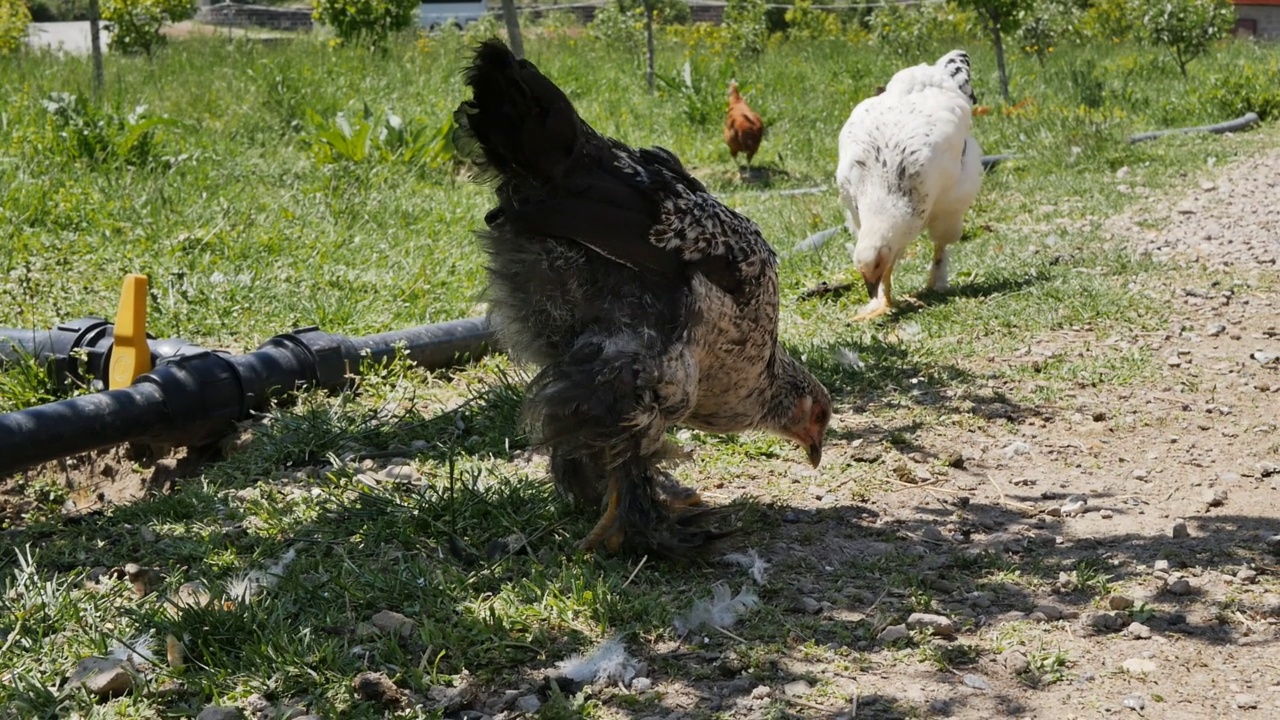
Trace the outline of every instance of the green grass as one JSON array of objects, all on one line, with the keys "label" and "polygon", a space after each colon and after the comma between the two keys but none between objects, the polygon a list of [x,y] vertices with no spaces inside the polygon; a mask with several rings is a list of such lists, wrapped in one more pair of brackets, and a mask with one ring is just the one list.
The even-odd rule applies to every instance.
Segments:
[{"label": "green grass", "polygon": [[[607,636],[623,632],[633,653],[671,645],[671,620],[719,579],[740,585],[742,572],[718,566],[683,568],[577,554],[572,547],[593,522],[553,497],[540,466],[527,464],[518,406],[524,371],[495,356],[472,368],[432,374],[399,365],[364,378],[355,394],[310,396],[256,424],[239,451],[167,492],[63,524],[56,473],[27,482],[38,508],[12,524],[1,559],[0,706],[13,717],[193,715],[208,702],[233,703],[257,692],[337,717],[382,717],[381,708],[353,699],[350,678],[365,668],[385,670],[403,687],[423,693],[464,673],[500,691]],[[405,40],[383,55],[337,51],[305,39],[275,46],[198,39],[174,44],[151,62],[109,57],[103,126],[73,144],[41,104],[53,92],[87,93],[87,61],[34,54],[0,65],[0,326],[34,328],[113,310],[124,273],[141,271],[151,277],[151,332],[242,350],[296,325],[360,335],[472,314],[483,285],[482,257],[473,238],[490,196],[461,178],[445,150],[421,145],[414,161],[395,153],[358,163],[318,161],[313,116],[328,124],[337,112],[396,111],[430,144],[461,98],[461,40],[448,35],[418,45]],[[1127,46],[1061,49],[1045,67],[1012,58],[1015,96],[1035,98],[1030,110],[1008,115],[999,109],[975,122],[985,152],[1022,155],[988,175],[964,244],[954,253],[952,293],[873,325],[850,324],[862,294],[801,302],[799,293],[819,280],[848,280],[853,272],[839,236],[820,252],[787,256],[782,264],[783,336],[833,390],[844,422],[865,416],[883,435],[836,427],[827,478],[851,478],[835,491],[843,502],[866,497],[889,485],[887,467],[850,460],[841,448],[860,436],[906,449],[922,428],[1001,422],[991,408],[1051,404],[1072,387],[1138,385],[1152,375],[1151,357],[1102,344],[1112,336],[1164,327],[1161,291],[1173,274],[1106,240],[1098,223],[1131,201],[1116,189],[1115,170],[1129,166],[1128,184],[1162,190],[1205,172],[1208,154],[1225,163],[1249,145],[1192,135],[1129,147],[1128,132],[1222,120],[1229,109],[1206,90],[1241,66],[1275,68],[1275,49],[1226,45],[1194,64],[1187,84],[1163,55]],[[541,37],[529,41],[529,56],[568,91],[590,123],[630,143],[668,145],[731,205],[755,219],[780,252],[842,218],[834,193],[780,197],[739,183],[720,138],[718,111],[696,124],[683,98],[645,92],[638,58],[583,38]],[[758,163],[771,172],[767,190],[830,184],[836,135],[852,107],[895,69],[893,60],[842,41],[780,44],[752,63],[695,55],[697,73],[731,72],[753,86],[748,98],[771,127]],[[788,610],[790,588],[766,585],[759,610],[732,631],[750,642],[705,671],[656,650],[649,661],[671,677],[746,671],[763,683],[778,677],[780,656],[833,655],[827,644],[865,648],[877,629],[935,601],[895,552],[856,569],[869,585],[902,600],[883,616],[835,626]],[[767,546],[795,485],[796,449],[770,438],[691,435],[699,456],[678,471],[684,480],[738,495],[754,546]],[[144,633],[183,638],[189,659],[181,674],[161,668],[134,694],[104,706],[57,682],[82,658]],[[37,369],[21,364],[0,373],[0,411],[46,402],[53,392]],[[89,569],[129,563],[158,567],[168,576],[154,594],[137,599],[124,581],[85,582]],[[283,579],[250,601],[226,605],[225,583],[295,551]],[[357,626],[385,608],[416,620],[409,637],[356,636]],[[387,450],[400,450],[424,477],[399,483],[374,476]],[[174,609],[160,599],[198,579],[219,603]],[[897,287],[909,294],[924,284],[922,243],[900,264]],[[973,44],[983,101],[996,97],[994,59]],[[1055,337],[1059,352],[1038,363],[1009,361],[1021,347]],[[1058,680],[1066,659],[1050,652],[1033,661],[1036,677]],[[613,699],[565,701],[561,712],[603,716]],[[175,120],[144,133],[124,117],[144,103],[150,115]],[[1086,71],[1103,82],[1101,107],[1081,109],[1091,91],[1077,81]],[[669,42],[660,46],[659,71],[676,72],[684,50]],[[924,658],[940,667],[963,666],[973,659],[965,648]],[[846,650],[839,660],[854,669],[866,661],[862,650]],[[836,358],[855,351],[865,367],[851,370]],[[821,573],[821,558],[784,572]],[[1019,570],[995,566],[993,585]],[[1105,575],[1080,580],[1101,593]]]}]

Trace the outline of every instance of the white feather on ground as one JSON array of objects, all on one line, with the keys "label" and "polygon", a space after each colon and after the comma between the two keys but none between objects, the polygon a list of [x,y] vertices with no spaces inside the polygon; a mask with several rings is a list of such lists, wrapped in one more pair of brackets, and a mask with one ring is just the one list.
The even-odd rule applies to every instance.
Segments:
[{"label": "white feather on ground", "polygon": [[251,600],[264,590],[274,588],[283,577],[288,567],[296,558],[297,552],[296,548],[290,548],[279,558],[272,562],[264,570],[252,570],[247,573],[230,578],[224,584],[225,592],[229,599],[238,602],[247,602]]},{"label": "white feather on ground", "polygon": [[864,319],[884,313],[890,308],[892,267],[909,244],[927,228],[935,249],[928,287],[939,292],[947,287],[949,246],[961,238],[964,214],[976,199],[982,180],[981,149],[971,133],[973,100],[968,55],[954,50],[932,65],[923,64],[898,71],[886,86],[885,93],[864,100],[855,107],[840,134],[836,181],[850,231],[857,239],[853,259],[874,297],[858,317]]},{"label": "white feather on ground", "polygon": [[578,654],[556,664],[557,670],[563,675],[577,682],[617,682],[627,685],[638,673],[638,662],[628,654],[620,638],[614,637],[602,643],[588,654]]},{"label": "white feather on ground", "polygon": [[695,602],[688,612],[676,618],[673,624],[676,631],[682,637],[694,630],[705,625],[715,628],[728,629],[744,614],[759,603],[759,597],[749,586],[745,586],[736,596],[732,596],[728,587],[722,584],[718,584],[712,587],[713,594],[711,598],[701,599]]},{"label": "white feather on ground", "polygon": [[732,553],[725,555],[720,558],[722,562],[748,569],[752,577],[758,585],[766,584],[769,563],[759,556],[756,550],[752,549],[747,553]]},{"label": "white feather on ground", "polygon": [[154,639],[152,633],[143,633],[127,641],[116,641],[108,650],[106,657],[127,662],[139,669],[145,665],[159,666],[152,650]]}]

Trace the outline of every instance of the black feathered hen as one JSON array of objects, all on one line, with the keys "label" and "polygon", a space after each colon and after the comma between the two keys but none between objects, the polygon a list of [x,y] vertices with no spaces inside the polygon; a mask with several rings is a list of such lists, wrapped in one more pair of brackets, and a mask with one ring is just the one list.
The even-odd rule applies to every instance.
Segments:
[{"label": "black feathered hen", "polygon": [[603,506],[603,517],[580,545],[678,555],[720,535],[690,521],[706,512],[687,508],[701,502],[696,492],[681,488],[658,468],[668,427],[679,424],[713,432],[771,431],[801,443],[816,467],[832,405],[827,390],[777,342],[778,297],[776,256],[754,223],[721,204],[665,148],[634,149],[599,134],[580,118],[568,98],[530,62],[516,59],[500,40],[482,42],[464,76],[474,95],[456,110],[455,147],[496,185],[497,206],[484,217],[489,230],[482,235],[489,261],[491,319],[503,342],[515,356],[542,366],[527,391],[526,410],[538,431],[537,442],[550,450],[552,474],[558,488],[578,501]]}]

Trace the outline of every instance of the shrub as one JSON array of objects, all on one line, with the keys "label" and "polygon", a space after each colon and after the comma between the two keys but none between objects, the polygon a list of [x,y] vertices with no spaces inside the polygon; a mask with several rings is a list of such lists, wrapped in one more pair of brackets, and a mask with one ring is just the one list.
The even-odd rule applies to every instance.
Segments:
[{"label": "shrub", "polygon": [[821,10],[814,10],[812,0],[796,0],[796,4],[786,11],[785,16],[788,35],[793,38],[807,40],[837,38],[843,35],[843,26],[838,16],[832,12]]},{"label": "shrub", "polygon": [[160,31],[164,24],[179,22],[193,17],[196,11],[194,0],[102,0],[100,13],[106,28],[110,32],[109,47],[112,51],[127,54],[142,52],[149,56],[167,41]]},{"label": "shrub", "polygon": [[1217,115],[1223,119],[1239,117],[1248,112],[1255,112],[1264,120],[1280,117],[1280,62],[1273,58],[1266,64],[1246,61],[1210,81],[1195,84],[1193,94]]},{"label": "shrub", "polygon": [[724,12],[723,23],[729,35],[730,50],[737,56],[753,56],[763,52],[768,36],[768,27],[766,19],[766,0],[728,0]]},{"label": "shrub", "polygon": [[315,20],[332,28],[340,44],[362,43],[374,48],[382,48],[391,34],[407,29],[414,24],[419,0],[316,0],[313,15]]},{"label": "shrub", "polygon": [[598,8],[592,21],[588,26],[589,33],[594,37],[612,46],[633,49],[641,48],[645,42],[644,31],[644,14],[642,6],[624,10],[616,3],[607,3]]},{"label": "shrub", "polygon": [[1153,44],[1164,47],[1172,54],[1182,75],[1186,77],[1188,64],[1207,50],[1211,44],[1229,33],[1234,23],[1234,10],[1229,0],[1154,0],[1147,7],[1143,17],[1146,36]]},{"label": "shrub", "polygon": [[932,52],[971,34],[975,20],[972,14],[951,4],[927,4],[911,6],[897,3],[892,3],[876,9],[867,19],[869,30],[873,42],[904,59],[924,61],[924,52]]},{"label": "shrub", "polygon": [[1010,101],[1009,82],[1005,59],[1004,39],[1017,33],[1022,23],[1031,12],[1031,3],[1027,0],[959,0],[961,6],[971,9],[980,19],[991,39],[996,55],[1002,95],[1006,103]]},{"label": "shrub", "polygon": [[1096,0],[1082,13],[1077,29],[1083,40],[1092,40],[1117,43],[1139,36],[1141,29],[1139,22],[1140,16],[1135,0]]},{"label": "shrub", "polygon": [[[688,24],[692,19],[692,14],[688,3],[683,0],[652,0],[655,22],[661,24]],[[643,0],[619,0],[620,7],[625,12],[639,10],[643,17],[644,5]]]},{"label": "shrub", "polygon": [[24,0],[0,0],[0,56],[16,52],[23,47],[30,22],[32,18]]}]

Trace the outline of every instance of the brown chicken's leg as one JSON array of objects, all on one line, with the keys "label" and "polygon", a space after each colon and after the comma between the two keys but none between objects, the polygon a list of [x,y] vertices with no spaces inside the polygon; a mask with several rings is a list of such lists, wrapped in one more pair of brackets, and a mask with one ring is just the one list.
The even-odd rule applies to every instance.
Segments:
[{"label": "brown chicken's leg", "polygon": [[579,548],[586,551],[596,550],[602,543],[604,548],[610,552],[615,551],[620,547],[624,536],[623,530],[619,522],[619,514],[620,494],[619,479],[616,470],[610,470],[606,492],[606,507],[603,515],[591,531],[579,544]]}]

